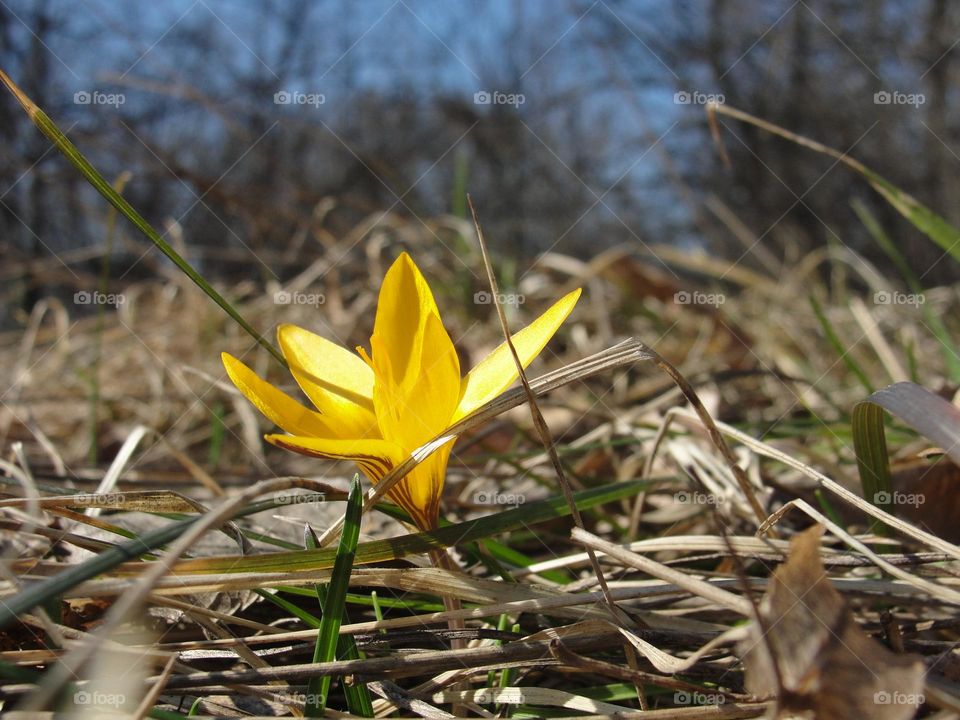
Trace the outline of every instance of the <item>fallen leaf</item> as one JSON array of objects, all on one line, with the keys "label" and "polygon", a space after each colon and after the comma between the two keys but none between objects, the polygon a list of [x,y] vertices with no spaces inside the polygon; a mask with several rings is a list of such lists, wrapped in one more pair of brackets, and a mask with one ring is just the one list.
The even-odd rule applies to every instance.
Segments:
[{"label": "fallen leaf", "polygon": [[953,543],[960,543],[960,468],[945,454],[930,461],[924,460],[896,465],[892,468],[891,487],[892,507],[894,514]]},{"label": "fallen leaf", "polygon": [[839,593],[829,582],[820,557],[820,541],[824,528],[818,525],[792,538],[787,562],[774,573],[759,609],[761,623],[753,622],[748,638],[738,647],[745,666],[747,690],[758,695],[774,695],[777,701],[770,717],[804,717],[819,720],[835,720],[845,718],[871,718],[877,720],[906,720],[914,717],[917,707],[923,703],[923,663],[914,656],[895,654],[862,631]]}]

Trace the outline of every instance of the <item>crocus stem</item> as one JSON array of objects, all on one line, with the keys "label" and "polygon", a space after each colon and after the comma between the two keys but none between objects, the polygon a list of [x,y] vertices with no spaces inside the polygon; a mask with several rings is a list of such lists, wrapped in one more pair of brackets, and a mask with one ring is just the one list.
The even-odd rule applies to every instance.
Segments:
[{"label": "crocus stem", "polygon": [[[456,572],[460,572],[459,568],[447,552],[443,549],[431,551],[429,555],[432,563],[436,568]],[[462,603],[459,597],[443,595],[444,606],[446,611],[454,611],[462,609]],[[450,618],[448,622],[448,628],[452,631],[460,630],[465,628],[465,622],[463,618]],[[453,637],[450,642],[451,649],[461,649],[466,647],[466,639]],[[451,709],[455,716],[465,715],[465,708],[456,702]],[[466,690],[468,686],[465,681],[452,686],[451,690]]]},{"label": "crocus stem", "polygon": [[[430,557],[431,561],[436,568],[446,570],[453,572],[461,571],[454,561],[445,550],[436,550],[430,552]],[[451,596],[444,595],[443,600],[446,611],[454,611],[462,609],[462,604],[460,598]],[[463,618],[455,618],[448,620],[448,627],[452,630],[460,630],[465,628],[465,624]],[[451,649],[457,649],[465,647],[465,641],[460,638],[451,638]]]}]

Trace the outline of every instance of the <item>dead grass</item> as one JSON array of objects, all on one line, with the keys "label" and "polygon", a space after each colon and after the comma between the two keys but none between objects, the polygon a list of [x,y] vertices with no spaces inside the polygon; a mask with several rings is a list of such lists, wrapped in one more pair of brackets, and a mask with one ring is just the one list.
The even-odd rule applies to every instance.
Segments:
[{"label": "dead grass", "polygon": [[[893,284],[855,256],[824,252],[785,267],[725,276],[706,256],[657,249],[662,259],[618,247],[586,262],[552,252],[503,292],[523,294],[524,304],[505,308],[514,327],[565,289],[583,285],[586,295],[531,377],[604,351],[625,337],[637,337],[680,369],[718,426],[764,515],[773,517],[762,530],[745,489],[672,380],[647,361],[624,365],[556,389],[538,400],[574,492],[644,478],[643,491],[583,512],[585,530],[574,533],[566,516],[512,529],[452,549],[459,571],[427,568],[423,554],[355,566],[342,633],[352,635],[364,658],[311,664],[315,633],[291,609],[263,600],[269,592],[317,616],[313,586],[331,578],[326,567],[250,572],[181,570],[164,551],[74,585],[3,631],[4,709],[64,709],[96,715],[104,709],[78,699],[110,696],[128,714],[186,712],[197,699],[199,715],[299,714],[310,677],[334,676],[329,714],[346,717],[342,683],[367,684],[378,716],[449,717],[450,708],[474,716],[733,718],[761,716],[771,708],[775,695],[752,692],[736,645],[796,532],[817,521],[828,526],[820,551],[830,577],[861,629],[897,654],[913,654],[925,663],[925,716],[956,713],[958,555],[948,530],[886,519],[901,532],[886,538],[868,533],[870,504],[860,500],[850,432],[850,410],[866,393],[830,345],[807,297],[817,295],[833,330],[850,347],[848,357],[876,387],[918,373],[927,387],[946,388],[939,349],[913,307],[871,301]],[[8,502],[2,506],[5,597],[87,560],[122,540],[118,527],[140,536],[190,509],[171,492],[205,509],[220,508],[262,480],[283,491],[285,477],[324,482],[329,503],[288,503],[235,519],[225,532],[207,532],[183,549],[185,557],[247,558],[302,546],[304,523],[321,533],[338,522],[351,468],[300,458],[262,444],[266,423],[227,382],[218,357],[226,349],[280,383],[282,370],[185,279],[171,278],[120,288],[126,302],[106,313],[101,334],[89,309],[51,300],[0,340],[5,499],[100,493],[85,504]],[[473,302],[485,288],[469,225],[443,217],[426,228],[389,216],[311,254],[300,276],[284,286],[247,283],[221,289],[268,338],[279,322],[297,323],[351,346],[368,343],[379,280],[399,246],[409,250],[439,293],[449,330],[464,358],[479,359],[502,338],[492,306]],[[526,408],[521,405],[459,439],[446,483],[444,515],[453,522],[498,514],[561,493]],[[360,543],[408,533],[396,519],[374,510],[365,514]],[[94,635],[118,600],[140,591],[147,606]],[[97,641],[95,660],[78,665],[77,676],[57,676],[58,661],[80,651],[89,637]],[[956,316],[956,288],[938,288],[926,297],[944,317]],[[585,551],[596,551],[617,613],[606,605]],[[912,459],[924,443],[894,430],[890,449]],[[315,297],[313,304],[276,304],[279,292]],[[924,472],[903,478],[905,489],[923,494]],[[135,511],[135,491],[163,491]],[[459,598],[463,610],[444,610],[443,596]],[[59,680],[81,682],[57,700]],[[376,591],[385,618],[376,618],[371,592]],[[100,401],[90,401],[96,376]]]}]

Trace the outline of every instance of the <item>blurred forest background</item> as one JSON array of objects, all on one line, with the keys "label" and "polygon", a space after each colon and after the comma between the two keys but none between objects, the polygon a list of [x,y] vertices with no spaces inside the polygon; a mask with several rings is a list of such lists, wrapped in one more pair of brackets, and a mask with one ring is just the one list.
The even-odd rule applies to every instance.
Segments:
[{"label": "blurred forest background", "polygon": [[[287,279],[323,251],[325,238],[339,238],[390,213],[415,223],[446,214],[465,216],[464,193],[471,192],[494,250],[523,266],[548,249],[584,257],[623,243],[658,264],[656,244],[702,250],[744,268],[778,268],[822,245],[844,244],[880,266],[890,265],[850,206],[853,199],[864,202],[899,245],[926,286],[956,278],[955,263],[917,233],[865,184],[837,162],[721,116],[718,124],[731,165],[723,165],[703,107],[711,97],[849,153],[950,220],[960,224],[957,185],[960,144],[957,83],[960,4],[939,0],[680,1],[448,2],[441,0],[171,0],[163,3],[41,0],[0,1],[0,65],[63,128],[107,178],[130,174],[123,194],[154,226],[163,228],[205,275],[225,281]],[[37,131],[9,93],[0,102],[0,237],[4,266],[4,323],[51,291],[94,287],[106,253],[118,284],[155,273],[159,255],[125,223],[108,251],[107,206]]]}]

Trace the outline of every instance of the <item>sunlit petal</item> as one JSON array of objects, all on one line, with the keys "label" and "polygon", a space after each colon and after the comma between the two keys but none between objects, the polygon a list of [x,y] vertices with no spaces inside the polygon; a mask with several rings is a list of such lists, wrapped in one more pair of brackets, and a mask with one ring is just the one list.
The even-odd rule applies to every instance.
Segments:
[{"label": "sunlit petal", "polygon": [[374,405],[382,437],[395,442],[406,448],[414,449],[440,433],[449,425],[457,404],[460,384],[459,362],[455,348],[437,315],[429,314],[426,319],[422,342],[423,356],[415,362],[419,371],[399,383],[391,365],[393,357],[381,336],[375,334],[371,340],[375,378]]},{"label": "sunlit petal", "polygon": [[[295,379],[319,412],[309,409],[260,378],[238,360],[224,353],[223,362],[233,383],[267,417],[290,435],[271,434],[266,439],[275,445],[307,456],[354,461],[374,484],[413,454],[423,461],[388,491],[389,498],[405,510],[421,529],[436,528],[448,460],[456,438],[445,432],[452,424],[504,391],[519,375],[508,345],[502,344],[461,380],[457,353],[440,317],[432,292],[412,259],[403,252],[388,270],[381,287],[369,353],[359,347],[357,354],[293,324],[280,326],[278,333],[281,348]],[[511,337],[523,368],[537,356],[575,306],[581,292],[577,289],[560,300],[531,324]]]},{"label": "sunlit petal", "polygon": [[407,253],[402,253],[388,270],[380,289],[373,334],[381,339],[382,346],[389,355],[389,364],[395,383],[401,384],[418,373],[425,327],[429,316],[440,316],[431,290],[417,267]]},{"label": "sunlit petal", "polygon": [[[309,456],[334,460],[353,460],[372,483],[376,484],[394,467],[400,464],[409,455],[398,444],[382,440],[328,440],[312,437],[303,437],[287,435],[269,435],[265,438],[276,446]],[[426,529],[436,526],[443,480],[452,442],[448,442],[433,453],[396,484],[387,494],[390,499],[405,510],[419,527]]]},{"label": "sunlit petal", "polygon": [[436,527],[439,514],[439,509],[449,456],[454,443],[451,441],[442,446],[417,466],[402,480],[397,485],[394,491],[390,493],[391,499],[406,510],[421,529],[430,529]]},{"label": "sunlit petal", "polygon": [[384,476],[391,469],[408,455],[397,444],[379,439],[328,439],[309,436],[299,436],[272,434],[265,437],[267,441],[279,447],[309,456],[337,460],[351,460],[357,463],[368,477],[375,482]]},{"label": "sunlit petal", "polygon": [[242,394],[269,420],[289,433],[300,435],[331,436],[333,433],[325,418],[318,413],[304,406],[282,391],[262,379],[241,361],[227,353],[222,353],[221,358],[227,373],[233,383]]},{"label": "sunlit petal", "polygon": [[376,434],[376,421],[372,407],[373,371],[358,355],[314,333],[294,325],[285,324],[278,328],[278,338],[281,349],[293,375],[304,392],[337,430],[337,437],[367,437]]},{"label": "sunlit petal", "polygon": [[[505,341],[478,364],[463,378],[459,403],[453,421],[461,419],[480,406],[496,397],[513,384],[519,374],[509,348]],[[531,324],[512,335],[511,339],[524,368],[537,356],[570,313],[580,297],[581,290],[577,289],[563,297]]]}]

